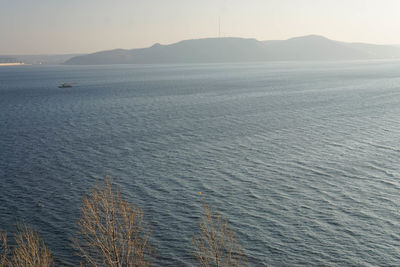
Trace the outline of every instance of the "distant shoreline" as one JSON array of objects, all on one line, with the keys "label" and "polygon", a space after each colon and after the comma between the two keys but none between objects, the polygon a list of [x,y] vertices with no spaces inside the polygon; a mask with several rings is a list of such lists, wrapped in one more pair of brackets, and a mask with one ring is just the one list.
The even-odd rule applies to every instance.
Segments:
[{"label": "distant shoreline", "polygon": [[0,63],[0,66],[12,66],[27,65],[25,63]]}]

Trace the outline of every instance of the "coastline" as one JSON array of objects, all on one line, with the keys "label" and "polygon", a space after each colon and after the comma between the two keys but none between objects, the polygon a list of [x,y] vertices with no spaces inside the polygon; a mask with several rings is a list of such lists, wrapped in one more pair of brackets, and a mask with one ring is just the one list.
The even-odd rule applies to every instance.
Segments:
[{"label": "coastline", "polygon": [[3,66],[12,66],[27,65],[24,63],[0,63],[0,67]]}]

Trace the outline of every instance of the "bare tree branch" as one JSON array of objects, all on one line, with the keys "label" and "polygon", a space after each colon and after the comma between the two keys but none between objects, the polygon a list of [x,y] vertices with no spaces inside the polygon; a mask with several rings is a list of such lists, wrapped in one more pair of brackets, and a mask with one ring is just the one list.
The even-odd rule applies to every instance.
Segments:
[{"label": "bare tree branch", "polygon": [[150,233],[143,222],[144,217],[143,212],[139,207],[130,204],[124,200],[118,187],[112,183],[107,176],[105,182],[102,186],[95,187],[89,194],[84,197],[83,203],[81,209],[81,216],[78,222],[79,229],[77,238],[74,243],[84,261],[81,265],[97,266],[124,267],[149,266],[152,255],[152,249],[149,243],[149,239]]},{"label": "bare tree branch", "polygon": [[229,228],[227,220],[224,220],[219,213],[213,214],[208,205],[204,203],[203,207],[204,209],[204,214],[199,223],[199,232],[198,236],[193,237],[191,241],[193,246],[193,253],[197,261],[197,266],[209,267],[213,266],[218,267],[243,266],[247,266],[246,258],[239,243],[234,236],[234,232]]},{"label": "bare tree branch", "polygon": [[9,250],[7,242],[7,234],[4,232],[0,231],[0,267],[4,267],[9,266],[8,256],[10,252],[9,251]]},{"label": "bare tree branch", "polygon": [[49,251],[45,245],[44,242],[40,241],[38,234],[34,231],[25,225],[17,225],[17,233],[15,237],[16,246],[13,250],[12,258],[10,262],[9,261],[9,266],[18,267],[29,267],[27,266],[44,267],[53,266],[53,259]]}]

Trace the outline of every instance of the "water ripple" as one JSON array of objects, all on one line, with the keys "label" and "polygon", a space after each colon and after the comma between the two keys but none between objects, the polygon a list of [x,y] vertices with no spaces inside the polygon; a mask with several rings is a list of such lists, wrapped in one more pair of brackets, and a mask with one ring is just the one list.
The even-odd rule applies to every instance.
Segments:
[{"label": "water ripple", "polygon": [[[14,221],[24,221],[36,228],[54,253],[59,265],[75,266],[78,262],[69,243],[76,229],[82,195],[107,173],[121,186],[125,197],[143,207],[152,230],[152,240],[159,247],[155,266],[192,266],[189,238],[196,233],[203,199],[228,218],[253,266],[394,266],[400,263],[400,213],[397,205],[400,201],[400,152],[399,141],[400,97],[399,90],[400,63],[394,61],[358,63],[283,63],[182,66],[107,66],[75,67],[69,66],[0,68],[0,228],[12,232]],[[78,85],[63,91],[55,86],[65,80],[75,81]]]}]

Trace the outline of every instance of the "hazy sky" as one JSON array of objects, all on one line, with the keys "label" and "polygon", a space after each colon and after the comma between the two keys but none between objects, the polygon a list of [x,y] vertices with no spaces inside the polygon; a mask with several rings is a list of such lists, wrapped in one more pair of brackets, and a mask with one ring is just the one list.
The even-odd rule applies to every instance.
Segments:
[{"label": "hazy sky", "polygon": [[221,37],[229,36],[255,38],[260,40],[285,39],[296,36],[315,34],[323,35],[331,39],[343,41],[355,41],[386,44],[400,44],[400,0],[139,0],[0,0],[0,54],[83,53],[116,48],[136,48],[149,46],[157,42],[167,44],[184,39],[189,39],[218,36],[218,17],[221,17]]}]

